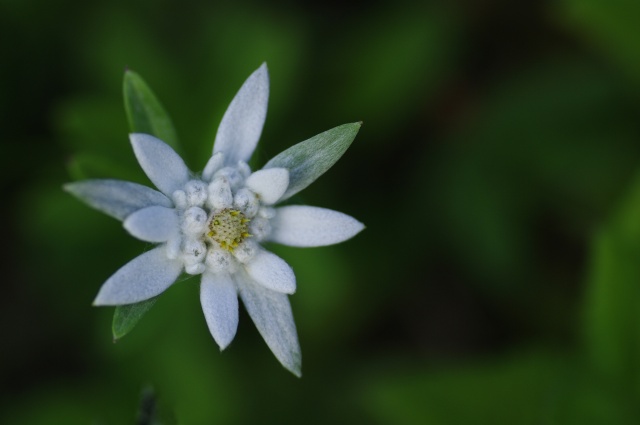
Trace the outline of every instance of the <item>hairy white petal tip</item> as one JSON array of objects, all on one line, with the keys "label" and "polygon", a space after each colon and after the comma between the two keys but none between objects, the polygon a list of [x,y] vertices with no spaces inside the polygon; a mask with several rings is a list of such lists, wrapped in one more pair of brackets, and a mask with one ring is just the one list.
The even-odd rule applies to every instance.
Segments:
[{"label": "hairy white petal tip", "polygon": [[240,160],[247,162],[252,154],[259,140],[266,117],[269,92],[269,78],[266,64],[263,64],[259,69],[249,76],[232,101],[224,115],[217,132],[214,147],[214,152],[225,152],[225,160],[228,165],[236,164]]},{"label": "hairy white petal tip", "polygon": [[294,272],[286,262],[276,255],[268,251],[260,250],[255,254],[250,262],[245,266],[248,273],[256,282],[271,290],[282,293],[293,294],[296,289],[296,282]]},{"label": "hairy white petal tip", "polygon": [[142,168],[149,178],[160,191],[169,196],[176,190],[182,188],[189,179],[189,171],[181,157],[168,145],[159,139],[147,134],[133,133],[130,138],[136,157]]},{"label": "hairy white petal tip", "polygon": [[151,206],[137,211],[127,217],[123,223],[124,228],[132,235],[137,238],[149,242],[165,242],[178,232],[179,222],[177,214],[174,209],[157,206]]},{"label": "hairy white petal tip", "polygon": [[135,258],[117,271],[103,284],[93,304],[97,306],[104,305],[120,305],[131,304],[146,300],[158,295],[167,289],[177,278],[182,270],[182,262],[175,260],[171,260],[167,258],[164,246],[160,246]]},{"label": "hairy white petal tip", "polygon": [[208,327],[214,339],[219,346],[220,350],[224,350],[231,342],[234,338],[237,330],[238,322],[239,308],[237,294],[235,287],[231,278],[227,273],[214,274],[210,273],[205,273],[202,277],[200,291],[201,304]]},{"label": "hairy white petal tip", "polygon": [[224,163],[224,152],[215,152],[211,157],[207,163],[203,171],[202,176],[205,181],[210,181],[216,172],[223,167]]},{"label": "hairy white petal tip", "polygon": [[256,283],[244,273],[238,273],[233,276],[246,309],[266,343],[283,366],[299,377],[301,376],[301,354],[295,325],[289,301],[287,295],[270,290]]},{"label": "hairy white petal tip", "polygon": [[283,168],[270,168],[256,171],[246,179],[245,185],[259,196],[265,204],[274,204],[280,199],[287,189],[289,182],[289,174],[287,170]]},{"label": "hairy white petal tip", "polygon": [[150,188],[134,183],[116,180],[89,180],[85,181],[64,184],[64,189],[85,202],[89,205],[107,214],[120,220],[123,220],[132,213],[142,208],[155,205],[167,207],[171,207],[172,203],[166,196],[159,192]]},{"label": "hairy white petal tip", "polygon": [[357,220],[343,213],[324,208],[305,206],[287,206],[276,209],[276,215],[271,221],[272,229],[267,238],[271,241],[291,246],[304,247],[311,247],[324,246],[339,243],[349,239],[364,229],[364,225]]}]

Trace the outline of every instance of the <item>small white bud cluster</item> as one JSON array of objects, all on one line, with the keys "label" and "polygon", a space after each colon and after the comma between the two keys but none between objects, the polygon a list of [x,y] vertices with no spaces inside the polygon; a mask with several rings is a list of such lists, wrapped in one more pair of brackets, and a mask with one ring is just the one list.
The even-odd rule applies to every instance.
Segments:
[{"label": "small white bud cluster", "polygon": [[176,190],[173,194],[173,201],[181,219],[180,234],[167,242],[167,255],[171,258],[179,258],[183,261],[186,272],[190,274],[200,274],[206,271],[214,273],[233,272],[238,265],[248,263],[260,249],[257,243],[265,238],[270,232],[269,220],[274,217],[274,209],[262,206],[259,197],[252,190],[245,186],[245,181],[251,174],[251,169],[246,163],[241,161],[235,166],[224,166],[224,154],[216,153],[211,157],[202,174],[202,179],[194,179],[187,182],[182,190]]}]

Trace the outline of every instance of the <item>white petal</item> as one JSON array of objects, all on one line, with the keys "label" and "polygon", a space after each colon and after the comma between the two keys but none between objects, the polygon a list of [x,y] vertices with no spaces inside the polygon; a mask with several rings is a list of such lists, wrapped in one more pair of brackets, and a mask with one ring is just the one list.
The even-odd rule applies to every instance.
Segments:
[{"label": "white petal", "polygon": [[233,282],[228,274],[221,274],[203,273],[200,290],[201,298],[201,303],[207,324],[214,339],[222,351],[234,338],[237,329],[239,313],[237,293]]},{"label": "white petal", "polygon": [[177,278],[181,274],[182,264],[179,260],[171,260],[167,258],[164,246],[160,246],[135,258],[117,271],[103,284],[93,304],[97,306],[102,305],[122,305],[140,302],[158,295],[167,289]]},{"label": "white petal", "polygon": [[159,139],[147,134],[135,133],[129,135],[137,159],[145,173],[158,189],[168,196],[172,195],[175,190],[182,189],[189,179],[189,171],[181,157],[168,145]]},{"label": "white petal", "polygon": [[127,217],[123,224],[125,229],[133,236],[144,241],[151,242],[164,242],[177,233],[179,229],[179,220],[175,209],[158,206],[151,206],[137,211]]},{"label": "white petal", "polygon": [[92,207],[120,220],[124,220],[130,214],[142,208],[154,205],[168,207],[172,207],[172,202],[166,196],[159,192],[150,188],[134,183],[116,180],[88,180],[86,181],[70,183],[64,185],[64,189],[88,204]]},{"label": "white petal", "polygon": [[286,262],[276,255],[270,252],[260,249],[246,266],[246,270],[253,280],[267,288],[282,293],[291,294],[295,292],[296,288],[296,282],[294,272]]},{"label": "white petal", "polygon": [[305,206],[287,206],[276,209],[276,216],[271,220],[272,229],[267,240],[286,245],[300,247],[313,247],[329,245],[339,243],[351,238],[363,229],[364,225],[355,219],[345,214],[324,208]]},{"label": "white petal", "polygon": [[213,176],[215,172],[222,168],[224,163],[224,156],[223,152],[217,152],[209,159],[202,173],[202,177],[205,181],[209,182]]},{"label": "white petal", "polygon": [[289,174],[287,170],[283,168],[271,168],[256,171],[248,177],[245,183],[246,186],[257,194],[265,204],[273,204],[279,200],[285,192],[289,183]]},{"label": "white petal", "polygon": [[269,290],[254,282],[244,272],[238,272],[233,275],[241,298],[256,327],[271,350],[283,366],[299,377],[301,376],[301,354],[295,324],[287,295]]},{"label": "white petal", "polygon": [[262,64],[245,82],[230,104],[222,119],[216,135],[213,153],[224,152],[226,165],[235,165],[240,160],[248,162],[259,140],[266,117],[269,92],[269,77],[266,64]]}]

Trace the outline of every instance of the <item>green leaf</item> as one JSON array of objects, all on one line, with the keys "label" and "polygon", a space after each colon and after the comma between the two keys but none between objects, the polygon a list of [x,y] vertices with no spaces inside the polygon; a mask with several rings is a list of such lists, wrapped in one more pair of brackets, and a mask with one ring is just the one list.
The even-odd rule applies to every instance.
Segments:
[{"label": "green leaf", "polygon": [[124,75],[123,90],[125,108],[131,132],[150,134],[162,140],[180,153],[181,151],[176,132],[170,118],[157,98],[141,77],[133,71],[127,70]]},{"label": "green leaf", "polygon": [[361,122],[345,124],[319,134],[307,140],[297,144],[277,155],[266,164],[264,168],[285,168],[289,170],[289,187],[281,199],[287,199],[305,188],[332,167],[352,143],[361,126]]},{"label": "green leaf", "polygon": [[114,313],[112,325],[112,330],[114,342],[121,338],[131,331],[138,322],[149,310],[155,303],[158,297],[155,297],[138,303],[127,305],[117,306]]},{"label": "green leaf", "polygon": [[585,328],[590,355],[598,371],[619,386],[635,391],[635,396],[640,396],[640,175],[624,200],[610,220],[596,237],[592,246],[591,260],[592,266],[588,277],[586,299]]}]

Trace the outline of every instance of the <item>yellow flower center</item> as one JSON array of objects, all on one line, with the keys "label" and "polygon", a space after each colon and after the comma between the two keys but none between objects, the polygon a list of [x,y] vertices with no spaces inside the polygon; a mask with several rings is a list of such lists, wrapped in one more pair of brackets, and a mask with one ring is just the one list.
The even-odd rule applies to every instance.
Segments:
[{"label": "yellow flower center", "polygon": [[225,249],[232,252],[244,239],[251,236],[248,232],[248,224],[251,220],[246,218],[244,214],[237,210],[225,209],[213,215],[208,225],[209,231],[207,235],[219,244],[221,248]]}]

